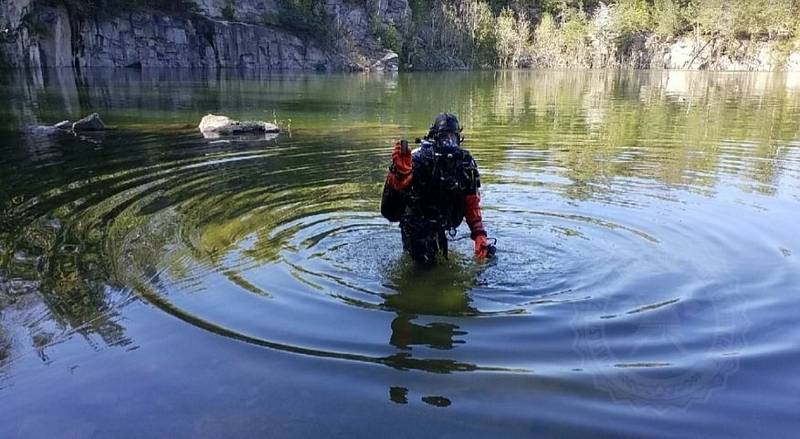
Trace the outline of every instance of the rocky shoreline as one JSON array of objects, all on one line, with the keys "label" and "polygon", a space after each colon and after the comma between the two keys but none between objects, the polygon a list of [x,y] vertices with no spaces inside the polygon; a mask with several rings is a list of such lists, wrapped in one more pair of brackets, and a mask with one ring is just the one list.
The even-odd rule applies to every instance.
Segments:
[{"label": "rocky shoreline", "polygon": [[[265,18],[279,10],[278,0],[242,0],[236,2],[236,17],[226,16],[226,5],[233,4],[228,0],[192,0],[196,6],[193,10],[167,13],[139,8],[82,15],[68,7],[66,2],[33,0],[7,0],[0,7],[0,66],[30,69],[36,71],[51,67],[94,68],[175,68],[198,69],[234,68],[270,71],[396,71],[400,69],[460,69],[471,68],[463,60],[438,58],[435,65],[416,64],[398,55],[375,29],[407,29],[413,13],[408,0],[382,0],[375,2],[356,2],[349,0],[324,0],[325,15],[331,18],[331,38],[284,27]],[[744,71],[800,71],[800,47],[779,47],[777,42],[743,40],[734,45],[698,35],[686,35],[678,38],[660,39],[653,35],[640,35],[621,53],[615,51],[600,22],[591,38],[590,51],[584,54],[539,48],[519,63],[524,68],[633,68]],[[599,22],[603,18],[600,12],[594,20]]]},{"label": "rocky shoreline", "polygon": [[783,54],[773,42],[740,41],[733,50],[723,42],[717,40],[690,36],[669,40],[660,40],[653,36],[642,36],[619,58],[604,56],[608,51],[601,49],[593,56],[582,59],[558,54],[551,56],[544,56],[531,62],[529,67],[542,68],[619,68],[684,70],[733,71],[755,71],[768,72],[773,71],[800,72],[800,48]]}]

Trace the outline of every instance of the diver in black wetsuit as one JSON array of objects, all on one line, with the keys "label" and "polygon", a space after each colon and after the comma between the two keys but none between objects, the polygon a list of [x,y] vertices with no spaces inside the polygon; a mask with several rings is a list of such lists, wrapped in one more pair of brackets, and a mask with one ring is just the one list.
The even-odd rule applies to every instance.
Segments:
[{"label": "diver in black wetsuit", "polygon": [[447,256],[447,239],[446,232],[455,230],[465,218],[475,244],[475,254],[480,258],[486,258],[493,255],[495,248],[489,242],[482,220],[479,191],[480,179],[477,164],[468,151],[462,148],[461,128],[457,118],[449,113],[442,113],[435,120],[426,136],[419,141],[420,147],[411,153],[405,142],[395,142],[392,154],[392,162],[384,187],[381,208],[382,215],[392,222],[399,221],[404,247],[417,262],[433,263],[438,253]]}]

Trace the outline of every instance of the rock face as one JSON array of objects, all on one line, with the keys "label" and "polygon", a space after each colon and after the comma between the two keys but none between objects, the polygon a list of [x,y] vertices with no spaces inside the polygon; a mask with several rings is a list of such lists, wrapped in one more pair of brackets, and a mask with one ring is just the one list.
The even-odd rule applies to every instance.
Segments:
[{"label": "rock face", "polygon": [[100,131],[105,129],[105,126],[100,117],[98,113],[93,113],[79,120],[72,124],[72,131]]},{"label": "rock face", "polygon": [[725,45],[714,39],[697,39],[686,36],[655,50],[660,50],[664,53],[661,59],[654,57],[651,67],[658,68],[689,70],[760,71],[800,71],[793,59],[800,59],[800,47],[796,47],[786,55],[780,55],[780,51],[776,50],[775,43],[743,41],[738,43],[734,48]]},{"label": "rock face", "polygon": [[0,30],[7,29],[15,29],[19,27],[22,22],[23,18],[30,8],[34,0],[4,0],[0,5]]},{"label": "rock face", "polygon": [[[77,16],[58,2],[38,3],[33,0],[6,0],[7,4],[0,5],[0,59],[11,65],[36,69],[48,67],[116,67],[255,68],[263,70],[320,70],[365,69],[384,56],[371,33],[376,17],[381,24],[398,26],[410,14],[407,0],[383,0],[376,2],[354,2],[350,0],[325,0],[324,7],[329,16],[337,38],[326,38],[273,25],[268,17],[280,14],[280,1],[270,0],[196,0],[198,13],[179,12],[167,13],[141,9],[103,11],[95,16]],[[231,4],[235,5],[233,19],[223,11]]]},{"label": "rock face", "polygon": [[[107,67],[231,68],[267,71],[292,70],[315,71],[395,71],[400,63],[399,58],[379,41],[381,32],[393,27],[395,32],[407,32],[412,19],[408,0],[318,0],[326,15],[326,26],[331,32],[324,36],[278,25],[286,0],[192,0],[196,6],[195,11],[167,12],[135,8],[109,8],[87,15],[66,7],[70,3],[59,0],[0,0],[0,66],[27,67],[35,75],[50,67]],[[619,67],[720,70],[775,70],[800,71],[800,45],[781,49],[776,42],[739,41],[729,45],[689,35],[669,41],[660,40],[651,34],[636,35],[622,53],[618,53],[613,22],[613,7],[601,1],[591,21],[588,50],[573,51],[537,49],[520,65],[528,67],[561,68],[608,68]],[[416,65],[424,69],[467,69],[470,62],[442,53]],[[156,2],[129,1],[130,5]]]},{"label": "rock face", "polygon": [[270,123],[258,121],[237,121],[221,115],[209,114],[203,117],[198,127],[205,138],[216,138],[227,135],[255,134],[270,133],[279,133],[279,127]]}]

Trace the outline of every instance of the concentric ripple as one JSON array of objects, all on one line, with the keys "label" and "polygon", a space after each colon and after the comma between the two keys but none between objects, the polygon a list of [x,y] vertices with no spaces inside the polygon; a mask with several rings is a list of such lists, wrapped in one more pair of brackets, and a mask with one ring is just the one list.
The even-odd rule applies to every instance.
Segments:
[{"label": "concentric ripple", "polygon": [[[318,148],[321,141],[308,134],[265,142],[245,142],[220,150],[210,142],[203,153],[180,154],[180,144],[197,142],[195,133],[172,137],[177,153],[171,159],[136,167],[123,161],[124,170],[70,183],[17,203],[15,215],[40,216],[42,211],[64,211],[72,227],[60,239],[83,247],[97,247],[107,260],[112,280],[182,320],[222,335],[258,345],[303,354],[379,363],[402,369],[420,369],[440,372],[473,370],[546,371],[554,366],[522,352],[536,352],[548,337],[572,339],[572,333],[595,321],[629,324],[638,315],[693,304],[704,290],[729,271],[729,226],[699,236],[692,230],[712,230],[716,228],[695,213],[667,222],[650,210],[630,217],[628,207],[671,196],[665,187],[642,186],[642,196],[629,189],[630,202],[616,206],[603,203],[564,204],[558,171],[541,183],[522,180],[503,171],[485,171],[484,201],[486,222],[501,251],[496,259],[484,264],[471,257],[472,244],[464,227],[451,242],[451,258],[430,269],[417,268],[402,251],[397,227],[385,221],[377,212],[381,170],[362,158],[384,159],[384,152],[370,145],[379,139],[362,140],[359,154],[339,154],[340,148]],[[671,364],[668,354],[660,361],[631,361],[624,355],[617,365]],[[492,347],[499,339],[511,340],[511,350]],[[150,137],[135,138],[146,149]],[[538,337],[526,339],[520,336],[534,330]],[[661,288],[649,290],[655,278]],[[592,313],[580,311],[589,303]]]},{"label": "concentric ripple", "polygon": [[[385,120],[364,122],[344,110],[321,128],[295,129],[274,139],[209,141],[181,124],[150,133],[126,127],[98,136],[21,137],[27,155],[0,163],[7,170],[11,160],[26,161],[27,173],[6,173],[0,226],[0,299],[42,291],[44,304],[23,320],[33,328],[53,314],[58,322],[33,334],[46,346],[74,331],[96,332],[110,344],[127,344],[123,327],[113,317],[131,294],[186,323],[243,343],[300,355],[390,366],[395,369],[439,373],[487,371],[506,377],[548,376],[595,386],[618,399],[684,406],[721,387],[740,359],[754,353],[745,336],[750,325],[763,325],[759,309],[782,318],[781,300],[767,292],[784,291],[798,283],[798,241],[793,234],[800,183],[796,122],[782,120],[774,130],[753,122],[766,114],[749,96],[738,97],[746,114],[733,119],[746,126],[739,132],[698,103],[674,100],[668,92],[651,103],[642,97],[650,89],[603,91],[601,103],[562,90],[565,102],[550,102],[544,92],[531,97],[502,78],[490,94],[473,96],[456,105],[467,123],[467,144],[480,165],[485,224],[499,247],[496,259],[477,262],[465,225],[451,241],[451,257],[432,268],[417,267],[402,251],[399,229],[378,214],[391,139],[417,132],[428,116],[396,114]],[[694,118],[702,116],[712,130],[691,131]],[[490,117],[473,108],[471,103],[497,111]],[[784,342],[763,349],[786,350]],[[689,134],[674,132],[674,125],[685,127]]]}]

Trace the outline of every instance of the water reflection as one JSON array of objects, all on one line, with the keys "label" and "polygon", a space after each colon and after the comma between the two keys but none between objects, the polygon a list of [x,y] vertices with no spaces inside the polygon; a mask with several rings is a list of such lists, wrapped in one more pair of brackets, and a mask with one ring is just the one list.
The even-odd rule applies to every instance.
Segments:
[{"label": "water reflection", "polygon": [[[569,324],[574,303],[604,304],[579,324],[589,327],[604,316],[609,325],[629,323],[630,295],[648,294],[636,304],[661,304],[677,298],[697,311],[697,334],[711,333],[708,301],[699,300],[698,279],[719,278],[722,292],[733,285],[746,292],[760,281],[781,292],[792,282],[792,259],[800,250],[786,231],[800,191],[800,93],[792,76],[687,72],[486,72],[453,74],[293,76],[163,71],[100,71],[80,75],[61,69],[33,79],[18,75],[0,89],[0,98],[9,103],[0,114],[0,369],[11,369],[18,353],[33,352],[52,362],[48,348],[69,334],[80,333],[93,349],[135,344],[126,333],[123,307],[136,296],[190,325],[253,345],[310,357],[382,365],[401,376],[381,385],[393,402],[421,401],[439,407],[451,402],[415,385],[413,373],[440,375],[481,370],[524,373],[540,368],[576,369]],[[488,227],[505,247],[496,266],[479,266],[470,259],[470,240],[453,242],[453,260],[424,272],[402,258],[396,229],[376,214],[391,138],[420,136],[435,113],[445,109],[458,113],[466,127],[467,145],[481,164]],[[198,119],[209,111],[241,118],[291,121],[292,134],[265,141],[210,142],[195,131]],[[95,137],[30,134],[25,127],[79,116],[97,110],[116,129]],[[633,336],[643,349],[620,349],[620,365],[680,364],[644,333]],[[682,327],[675,344],[690,350],[701,344]],[[652,327],[657,312],[635,313],[643,328]],[[773,278],[765,281],[752,271],[768,260]],[[613,347],[630,348],[625,338],[609,331]],[[656,360],[637,358],[661,349]],[[698,249],[716,249],[707,259]]]},{"label": "water reflection", "polygon": [[[2,235],[2,249],[7,250],[0,255],[0,337],[5,339],[0,350],[6,350],[3,360],[25,354],[29,350],[39,356],[43,362],[50,362],[46,348],[76,334],[82,336],[93,350],[109,346],[127,347],[133,342],[126,336],[124,327],[119,323],[119,311],[131,298],[110,283],[101,261],[105,258],[100,249],[101,244],[73,236],[60,220],[43,218],[30,224],[16,224]],[[11,340],[7,334],[15,334],[22,339]],[[14,345],[17,354],[9,353]]]},{"label": "water reflection", "polygon": [[[444,321],[436,321],[436,315],[440,318],[473,315],[478,312],[470,304],[468,292],[473,286],[476,277],[472,275],[470,267],[455,260],[448,260],[434,267],[418,267],[405,258],[389,277],[394,292],[385,296],[383,306],[395,312],[397,316],[391,321],[391,335],[389,343],[400,351],[396,356],[395,366],[406,368],[404,364],[412,365],[427,364],[431,366],[425,370],[436,372],[448,372],[448,367],[455,366],[456,370],[475,369],[474,365],[460,365],[434,360],[420,361],[414,358],[412,352],[415,346],[427,347],[436,350],[451,350],[457,345],[466,343],[467,332],[462,330],[448,319]],[[417,323],[420,314],[428,315],[428,323]]]},{"label": "water reflection", "polygon": [[452,349],[455,343],[465,343],[464,339],[454,340],[455,336],[464,336],[466,332],[458,330],[458,326],[452,324],[435,322],[422,325],[413,323],[413,320],[418,319],[417,315],[401,313],[392,321],[391,327],[392,331],[392,336],[390,340],[390,344],[402,350],[410,350],[412,345],[421,345],[436,349],[445,350]]},{"label": "water reflection", "polygon": [[[448,317],[475,315],[478,311],[470,306],[469,292],[478,276],[471,275],[470,267],[456,260],[449,260],[433,267],[417,266],[407,260],[397,262],[398,266],[388,278],[395,292],[386,296],[383,306],[396,312],[397,316],[391,322],[391,336],[388,343],[400,351],[392,357],[391,365],[404,370],[418,368],[422,364],[426,371],[440,373],[456,371],[476,370],[477,366],[456,363],[444,360],[421,360],[414,357],[414,349],[419,347],[445,351],[467,342],[467,333],[449,320],[436,321]],[[408,391],[406,387],[392,386],[389,390],[390,400],[399,404],[408,404]],[[421,400],[430,405],[445,407],[451,404],[450,399],[440,396],[423,396]],[[414,322],[420,319],[420,314],[427,315],[426,323]]]}]

